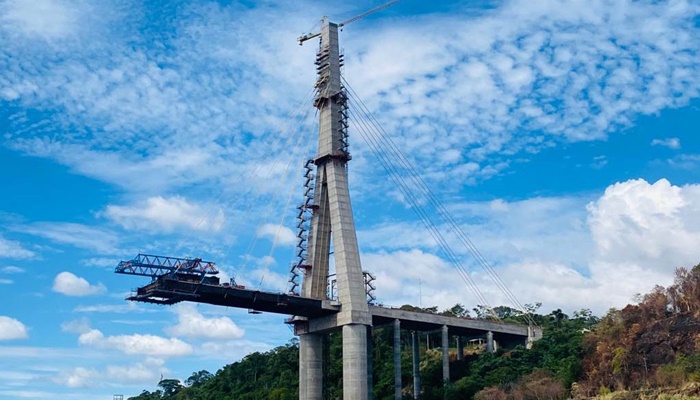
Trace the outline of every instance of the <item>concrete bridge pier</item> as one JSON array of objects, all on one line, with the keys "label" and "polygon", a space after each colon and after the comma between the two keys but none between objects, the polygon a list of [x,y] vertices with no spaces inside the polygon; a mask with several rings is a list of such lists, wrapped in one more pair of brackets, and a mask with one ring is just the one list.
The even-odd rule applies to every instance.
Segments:
[{"label": "concrete bridge pier", "polygon": [[299,338],[300,361],[299,370],[299,388],[300,398],[310,400],[323,400],[323,334],[302,334]]},{"label": "concrete bridge pier", "polygon": [[402,400],[402,379],[401,356],[401,345],[400,326],[401,324],[399,319],[395,319],[393,329],[394,336],[393,345],[394,367],[395,378],[394,382],[395,390],[395,400]]},{"label": "concrete bridge pier", "polygon": [[420,363],[419,352],[419,335],[417,331],[412,331],[412,353],[413,375],[414,396],[414,400],[419,400],[420,398],[421,385],[419,363]]},{"label": "concrete bridge pier", "polygon": [[367,382],[368,400],[373,400],[373,346],[372,333],[373,329],[370,325],[366,327],[367,333]]},{"label": "concrete bridge pier", "polygon": [[368,388],[368,382],[367,373],[368,369],[367,350],[367,325],[349,324],[342,327],[342,338],[343,346],[342,350],[343,358],[343,399],[354,400],[368,400],[366,388]]},{"label": "concrete bridge pier", "polygon": [[462,338],[461,336],[457,336],[456,339],[457,354],[457,358],[459,361],[463,360],[464,354],[464,350]]},{"label": "concrete bridge pier", "polygon": [[533,345],[535,340],[537,340],[535,330],[530,324],[527,329],[527,334],[526,345],[526,349],[531,349]]},{"label": "concrete bridge pier", "polygon": [[487,334],[487,352],[492,353],[495,351],[494,338],[493,333],[492,331],[488,331]]},{"label": "concrete bridge pier", "polygon": [[445,386],[450,383],[449,360],[449,336],[448,329],[447,325],[443,325],[441,329],[441,339],[442,365],[443,381],[443,385]]}]

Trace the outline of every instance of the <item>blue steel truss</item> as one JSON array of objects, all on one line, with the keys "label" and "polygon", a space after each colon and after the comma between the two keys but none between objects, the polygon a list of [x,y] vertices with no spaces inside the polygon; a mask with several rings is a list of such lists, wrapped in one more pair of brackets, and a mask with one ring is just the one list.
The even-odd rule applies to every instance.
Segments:
[{"label": "blue steel truss", "polygon": [[143,276],[149,276],[155,279],[159,276],[170,273],[187,273],[201,275],[215,275],[219,272],[215,267],[215,262],[204,261],[200,258],[180,258],[141,254],[138,254],[134,259],[120,262],[115,269],[115,273]]}]

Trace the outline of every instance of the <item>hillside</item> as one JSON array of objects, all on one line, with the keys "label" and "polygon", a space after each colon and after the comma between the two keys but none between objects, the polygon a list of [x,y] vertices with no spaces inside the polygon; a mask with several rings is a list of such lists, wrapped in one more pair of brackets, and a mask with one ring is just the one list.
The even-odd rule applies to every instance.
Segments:
[{"label": "hillside", "polygon": [[[528,351],[522,346],[490,354],[473,347],[464,360],[458,361],[455,353],[451,361],[452,382],[445,390],[441,383],[440,351],[425,348],[429,345],[422,339],[421,362],[422,398],[426,400],[449,399],[551,399],[649,399],[700,398],[700,352],[700,265],[689,270],[677,269],[675,283],[667,288],[657,287],[650,293],[640,296],[637,303],[618,310],[612,309],[601,320],[585,309],[568,316],[559,309],[545,315],[537,314],[538,305],[528,307],[535,322],[544,328],[544,337]],[[145,391],[132,400],[251,400],[255,399],[288,400],[297,399],[298,379],[298,342],[293,338],[288,344],[264,353],[253,353],[238,362],[226,366],[214,374],[201,370],[183,382],[166,378],[160,384],[161,389],[154,392]],[[374,399],[393,400],[393,362],[391,345],[393,334],[391,328],[376,328],[373,334],[373,365]],[[339,398],[341,386],[341,356],[340,338],[338,334],[329,336],[328,398]],[[413,398],[409,336],[404,331],[402,361],[404,399]],[[499,318],[508,322],[524,322],[524,315],[508,307],[496,307],[495,311]],[[458,305],[442,313],[468,317],[469,313],[463,306]],[[482,306],[472,310],[476,318],[487,318]],[[421,310],[436,313],[438,308],[432,307]]]}]

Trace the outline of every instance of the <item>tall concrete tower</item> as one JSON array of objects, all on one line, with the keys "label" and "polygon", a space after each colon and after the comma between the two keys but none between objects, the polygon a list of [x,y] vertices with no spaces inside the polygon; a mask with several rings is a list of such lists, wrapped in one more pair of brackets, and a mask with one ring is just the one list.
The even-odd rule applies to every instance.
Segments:
[{"label": "tall concrete tower", "polygon": [[[334,316],[330,328],[341,328],[343,345],[343,400],[369,400],[368,378],[367,327],[371,325],[348,187],[347,163],[350,159],[347,146],[347,96],[343,87],[340,73],[342,62],[338,41],[338,25],[324,20],[320,35],[320,45],[316,58],[318,77],[316,84],[318,92],[313,105],[319,109],[319,138],[314,191],[314,199],[309,234],[307,266],[302,285],[302,296],[326,300],[329,271],[329,260],[332,242],[335,264],[337,288],[340,312]],[[313,333],[307,328],[296,329],[300,336],[300,400],[323,400],[323,333]]]}]

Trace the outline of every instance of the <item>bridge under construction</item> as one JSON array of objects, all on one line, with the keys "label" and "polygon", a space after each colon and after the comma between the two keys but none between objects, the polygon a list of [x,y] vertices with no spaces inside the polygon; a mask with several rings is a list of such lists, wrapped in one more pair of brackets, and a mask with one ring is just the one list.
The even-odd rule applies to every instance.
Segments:
[{"label": "bridge under construction", "polygon": [[[351,159],[348,146],[349,93],[341,73],[343,57],[339,49],[338,31],[340,27],[397,2],[393,1],[338,25],[325,19],[319,32],[302,36],[298,39],[300,44],[317,37],[320,41],[315,62],[318,75],[315,85],[314,107],[318,110],[319,122],[318,150],[316,156],[307,163],[306,200],[299,207],[298,260],[292,265],[289,291],[285,293],[267,292],[244,287],[233,282],[220,282],[213,262],[194,259],[154,256],[141,254],[132,260],[122,261],[116,268],[117,273],[151,277],[151,283],[137,289],[128,300],[168,305],[186,301],[288,315],[286,322],[292,325],[299,338],[299,398],[303,400],[324,400],[324,336],[331,332],[342,332],[343,400],[368,400],[372,398],[371,365],[368,354],[372,326],[393,326],[394,333],[395,399],[402,399],[400,329],[413,331],[413,353],[414,399],[420,397],[420,372],[418,366],[418,332],[440,332],[444,381],[448,383],[450,378],[448,349],[455,338],[458,358],[462,357],[464,339],[483,338],[489,351],[497,345],[506,347],[518,344],[530,344],[541,337],[542,331],[537,326],[516,325],[477,319],[460,318],[372,305],[374,282],[362,268],[348,186],[348,163]],[[335,276],[330,280],[331,255],[335,266]]]}]

